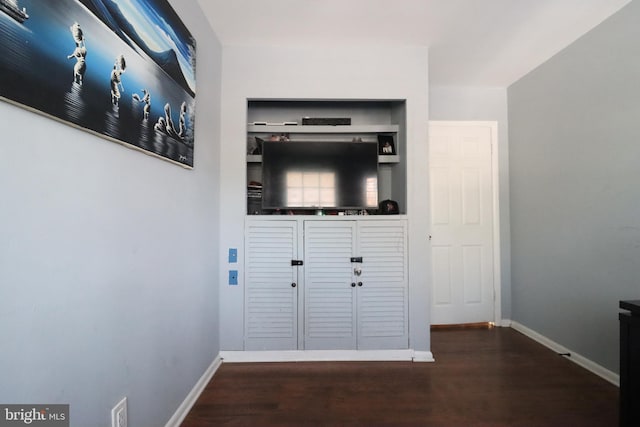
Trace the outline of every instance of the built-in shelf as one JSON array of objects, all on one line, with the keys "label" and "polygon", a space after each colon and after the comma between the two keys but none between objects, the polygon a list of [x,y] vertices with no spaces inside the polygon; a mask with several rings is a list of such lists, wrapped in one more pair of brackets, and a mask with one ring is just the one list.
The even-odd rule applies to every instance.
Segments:
[{"label": "built-in shelf", "polygon": [[399,156],[397,155],[379,155],[378,160],[379,163],[399,163],[400,161]]},{"label": "built-in shelf", "polygon": [[295,125],[248,125],[248,132],[257,133],[273,133],[277,134],[284,133],[302,133],[325,134],[329,133],[348,134],[383,133],[393,133],[399,131],[399,125],[339,125],[335,126]]},{"label": "built-in shelf", "polygon": [[[399,163],[400,160],[398,155],[378,155],[378,163]],[[262,155],[256,155],[248,154],[246,157],[246,163],[262,163]]]}]

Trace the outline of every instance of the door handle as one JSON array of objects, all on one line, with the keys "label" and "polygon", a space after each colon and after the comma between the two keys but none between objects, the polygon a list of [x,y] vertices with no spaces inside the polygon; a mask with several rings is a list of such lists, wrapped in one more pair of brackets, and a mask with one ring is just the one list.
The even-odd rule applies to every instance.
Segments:
[{"label": "door handle", "polygon": [[297,285],[294,281],[292,284],[291,282],[291,287],[295,288]]}]

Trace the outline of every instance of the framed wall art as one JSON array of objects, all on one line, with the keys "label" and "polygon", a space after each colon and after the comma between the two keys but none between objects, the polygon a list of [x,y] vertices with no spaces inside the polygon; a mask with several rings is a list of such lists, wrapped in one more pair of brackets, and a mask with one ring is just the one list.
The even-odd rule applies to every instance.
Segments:
[{"label": "framed wall art", "polygon": [[0,95],[2,99],[130,147],[189,168],[193,166],[196,82],[195,77],[196,41],[166,0],[0,0],[0,83]]}]

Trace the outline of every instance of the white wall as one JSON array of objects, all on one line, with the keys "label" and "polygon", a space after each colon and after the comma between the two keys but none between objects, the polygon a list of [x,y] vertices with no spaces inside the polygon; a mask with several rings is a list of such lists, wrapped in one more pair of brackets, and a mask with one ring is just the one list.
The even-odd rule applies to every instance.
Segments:
[{"label": "white wall", "polygon": [[509,199],[509,161],[507,88],[474,87],[430,86],[430,106],[429,110],[430,120],[473,121],[496,121],[498,125],[499,179],[500,250],[501,270],[500,274],[501,286],[501,306],[503,319],[511,319],[511,251]]},{"label": "white wall", "polygon": [[188,170],[0,101],[3,135],[0,144],[0,373],[0,403],[70,403],[71,426],[102,426],[110,424],[110,409],[125,395],[129,400],[129,421],[132,426],[163,426],[218,353],[218,214],[221,48],[196,3],[171,1],[198,42],[198,79],[194,170]]},{"label": "white wall", "polygon": [[544,336],[614,372],[619,370],[619,300],[640,298],[640,254],[640,124],[640,2],[634,1],[508,89],[511,186],[513,319]]},{"label": "white wall", "polygon": [[223,51],[223,93],[221,170],[223,186],[221,196],[221,256],[220,287],[221,346],[223,350],[243,350],[243,275],[241,271],[238,286],[228,286],[226,251],[229,247],[240,248],[239,266],[243,261],[243,230],[246,201],[246,179],[245,170],[247,107],[247,98],[334,99],[407,99],[408,171],[408,201],[410,232],[410,333],[411,347],[417,350],[429,350],[429,293],[428,274],[429,270],[427,197],[428,179],[426,172],[428,103],[428,49],[415,47],[373,48],[349,47],[256,47],[228,46]]}]

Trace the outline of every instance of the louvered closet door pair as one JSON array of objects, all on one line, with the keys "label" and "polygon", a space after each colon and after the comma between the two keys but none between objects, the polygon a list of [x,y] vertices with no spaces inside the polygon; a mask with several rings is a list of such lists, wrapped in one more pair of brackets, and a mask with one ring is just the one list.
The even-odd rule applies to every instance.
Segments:
[{"label": "louvered closet door pair", "polygon": [[305,221],[304,249],[305,259],[305,325],[304,349],[408,349],[406,254],[406,232],[404,220],[386,221],[364,221]]},{"label": "louvered closet door pair", "polygon": [[[406,220],[312,220],[270,221],[252,221],[247,227],[246,287],[245,346],[246,350],[327,349],[408,349],[407,239]],[[303,260],[303,266],[291,266],[291,259]]]}]

